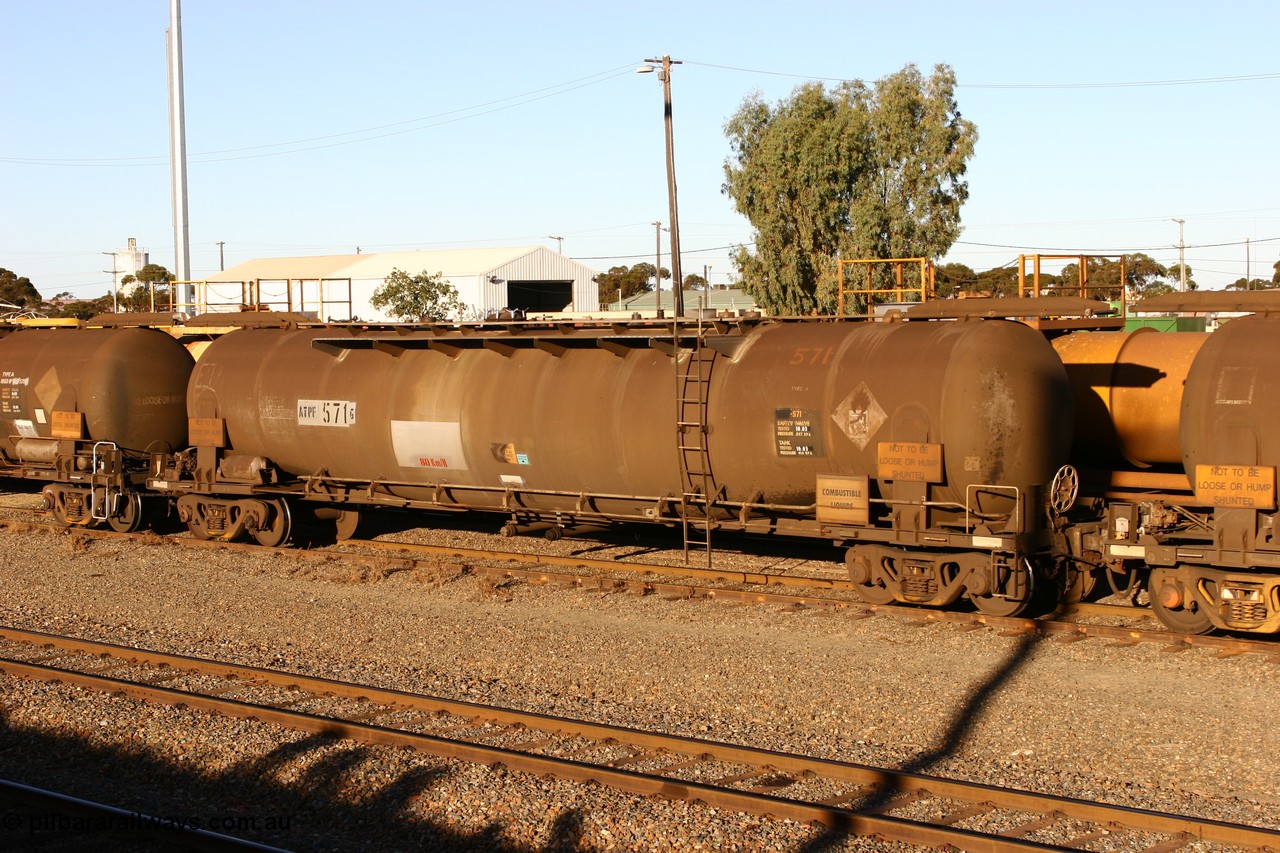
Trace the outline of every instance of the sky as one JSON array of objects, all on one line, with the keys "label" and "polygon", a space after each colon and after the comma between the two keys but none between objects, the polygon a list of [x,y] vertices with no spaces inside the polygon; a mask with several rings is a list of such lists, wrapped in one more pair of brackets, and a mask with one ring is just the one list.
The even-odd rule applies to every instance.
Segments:
[{"label": "sky", "polygon": [[[656,221],[668,224],[662,87],[657,75],[634,72],[644,60],[671,55],[674,141],[684,271],[731,283],[730,246],[751,242],[751,227],[721,190],[730,150],[723,125],[751,93],[775,104],[805,81],[876,80],[912,63],[927,74],[940,62],[956,70],[959,112],[979,128],[960,240],[945,259],[981,270],[1016,264],[1019,254],[1146,253],[1165,265],[1178,262],[1181,218],[1186,261],[1201,289],[1217,289],[1247,275],[1269,279],[1280,256],[1280,64],[1274,49],[1280,6],[1271,0],[1040,3],[970,2],[702,2],[650,4],[365,1],[182,0],[182,17],[191,266],[195,279],[252,258],[481,246],[544,245],[601,271],[655,259]],[[64,292],[89,300],[110,291],[112,253],[133,236],[154,262],[175,270],[166,63],[167,0],[0,0],[7,69],[0,77],[0,266],[30,279],[45,298]]]}]

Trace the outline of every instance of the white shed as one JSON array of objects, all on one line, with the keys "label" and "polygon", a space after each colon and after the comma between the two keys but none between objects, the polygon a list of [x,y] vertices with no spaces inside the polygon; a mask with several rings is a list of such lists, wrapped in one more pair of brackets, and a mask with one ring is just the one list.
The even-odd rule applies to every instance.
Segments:
[{"label": "white shed", "polygon": [[307,311],[319,319],[378,321],[394,319],[374,309],[369,300],[388,274],[397,268],[411,275],[438,273],[458,290],[459,298],[475,318],[506,308],[528,312],[593,311],[599,308],[596,271],[542,246],[432,250],[408,252],[253,259],[209,276],[197,297],[199,311],[233,310],[256,294],[256,301],[275,310]]}]

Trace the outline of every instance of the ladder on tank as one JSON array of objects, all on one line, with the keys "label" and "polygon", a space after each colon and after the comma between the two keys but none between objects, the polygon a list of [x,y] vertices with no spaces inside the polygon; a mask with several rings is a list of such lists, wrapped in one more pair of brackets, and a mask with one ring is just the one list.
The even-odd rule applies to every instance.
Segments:
[{"label": "ladder on tank", "polygon": [[673,359],[675,366],[677,424],[676,434],[681,476],[681,495],[680,510],[685,564],[689,563],[691,550],[704,550],[707,569],[712,563],[713,506],[719,494],[711,470],[708,440],[708,402],[711,371],[716,352],[705,345],[703,321],[699,316],[694,337],[685,359],[681,359],[681,330],[679,317],[673,323]]}]

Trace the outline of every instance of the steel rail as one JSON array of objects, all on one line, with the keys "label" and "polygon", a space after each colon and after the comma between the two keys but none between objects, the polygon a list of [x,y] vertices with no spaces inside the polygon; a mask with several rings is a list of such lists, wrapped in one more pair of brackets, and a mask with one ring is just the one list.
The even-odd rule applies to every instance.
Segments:
[{"label": "steel rail", "polygon": [[[1146,608],[1094,603],[1067,604],[1045,617],[1002,617],[973,612],[939,610],[895,604],[873,604],[859,600],[668,583],[604,574],[596,575],[467,563],[454,565],[460,571],[479,575],[608,592],[628,592],[639,595],[657,594],[671,599],[716,600],[750,604],[775,604],[800,610],[822,608],[861,616],[884,615],[923,625],[942,624],[992,628],[1007,634],[1038,633],[1065,642],[1093,639],[1112,640],[1114,645],[1163,644],[1168,653],[1199,649],[1215,651],[1220,658],[1248,654],[1267,656],[1270,663],[1280,663],[1280,645],[1275,638],[1259,639],[1238,636],[1177,634],[1162,628],[1151,629],[1061,621],[1061,617],[1098,616],[1117,618],[1154,618]],[[538,565],[563,565],[616,573],[653,574],[681,577],[696,576],[697,567],[634,563],[568,557],[366,540],[347,540],[371,549],[386,551],[408,550],[440,556],[476,557],[489,562],[523,562]],[[812,578],[712,569],[712,578],[751,585],[771,585],[786,577],[785,585],[798,585]],[[262,553],[266,545],[171,537],[166,540],[186,548],[207,548]],[[327,560],[338,552],[347,559],[366,561],[383,558],[339,552],[281,547],[269,550],[301,559]],[[0,520],[0,529],[18,530],[36,528],[65,533],[62,525]],[[153,533],[130,534],[79,527],[77,534],[108,539],[152,537]],[[405,557],[399,561],[407,570],[416,567],[420,561]],[[829,579],[830,589],[849,582]]]},{"label": "steel rail", "polygon": [[[857,586],[845,578],[758,572],[694,566],[627,562],[623,560],[504,551],[379,540],[349,539],[337,544],[383,551],[402,551],[456,559],[522,563],[536,565],[693,578],[746,585],[848,591],[856,593]],[[624,588],[639,592],[664,594],[682,598],[717,598],[748,603],[773,603],[850,608],[871,612],[889,612],[920,613],[920,609],[897,605],[875,605],[860,601],[798,596],[792,598],[774,593],[759,593],[678,585],[665,585],[616,579],[590,584],[587,577],[577,574],[558,574],[469,564],[465,567],[472,572],[490,574],[500,572],[511,578],[581,587]],[[1147,608],[1083,602],[1063,607],[1061,614],[1140,618],[1150,616]],[[171,540],[187,547],[218,547],[259,550],[265,546],[217,540],[175,538]],[[0,521],[0,530],[34,526],[55,531],[68,529],[56,524]],[[78,527],[85,535],[119,536],[144,536]],[[297,549],[279,548],[281,552],[298,553]]]},{"label": "steel rail", "polygon": [[628,571],[682,576],[752,585],[769,585],[855,591],[856,587],[852,582],[842,578],[828,578],[711,568],[683,565],[678,566],[642,563],[629,563],[614,559],[538,554],[410,543],[374,540],[350,539],[341,544],[385,550],[400,550],[458,559],[483,560],[499,560],[539,565],[594,569],[600,571]]},{"label": "steel rail", "polygon": [[[941,825],[886,814],[903,805],[924,799],[969,803],[969,808],[951,812],[953,823],[967,815],[1001,809],[1038,814],[1042,818],[1002,832],[1025,835],[1066,820],[1164,834],[1173,840],[1194,839],[1261,850],[1280,845],[1280,831],[985,785],[614,726],[336,681],[329,679],[10,628],[0,627],[0,638],[32,647],[52,647],[57,652],[33,662],[3,658],[0,670],[12,675],[54,681],[125,695],[141,700],[176,705],[379,745],[408,746],[436,756],[579,781],[592,781],[634,794],[698,800],[715,807],[817,823],[866,835],[878,835],[915,844],[950,844],[968,850],[1068,850],[1077,848],[1001,836],[949,825],[945,816]],[[225,687],[215,696],[48,665],[60,655],[112,657],[140,666],[173,669],[246,681],[245,687],[265,684],[314,694],[364,700],[387,710],[360,713],[360,720],[348,720],[228,698]],[[594,763],[572,757],[557,757],[373,724],[365,721],[403,709],[593,741],[598,745],[623,744],[637,752],[625,761]],[[849,787],[836,801],[815,802],[768,793],[813,776]],[[692,762],[754,768],[716,783],[691,781],[663,774]],[[749,790],[726,787],[728,783],[782,773],[786,778]],[[686,757],[650,772],[628,770],[620,764]]]},{"label": "steel rail", "polygon": [[[715,588],[622,578],[612,575],[586,575],[468,564],[464,567],[471,572],[541,583],[691,599],[723,600],[743,603],[776,604],[800,608],[824,608],[868,614],[887,614],[928,624],[943,623],[985,626],[1016,633],[1041,633],[1067,642],[1091,638],[1116,640],[1120,643],[1161,642],[1172,652],[1200,648],[1214,650],[1224,657],[1247,653],[1271,655],[1280,663],[1276,641],[1213,635],[1180,635],[1162,629],[1151,630],[1057,620],[1065,616],[1097,616],[1127,618],[1153,617],[1147,608],[1086,602],[1064,605],[1046,617],[1006,617],[896,605],[878,605],[858,600]],[[354,544],[381,550],[402,550],[444,556],[588,568],[602,571],[710,578],[749,585],[824,586],[828,589],[857,590],[850,581],[654,564],[633,564],[597,559],[505,552],[369,540],[347,540]]]},{"label": "steel rail", "polygon": [[[480,549],[381,540],[349,539],[337,543],[383,551],[403,551],[457,559],[520,563],[594,570],[601,572],[626,572],[702,579],[747,585],[850,591],[856,593],[857,585],[843,578],[745,571],[695,566],[626,562],[622,560]],[[651,591],[686,598],[720,598],[745,602],[761,600],[757,593],[741,593],[730,590],[704,590],[686,585],[662,586],[654,583]],[[1081,602],[1061,609],[1063,614],[1137,618],[1150,616],[1149,609],[1130,606]],[[549,582],[578,586],[589,586],[581,575],[552,575],[504,568],[508,576],[535,582]],[[191,547],[260,548],[264,546],[218,540],[197,540],[174,538],[175,542]],[[896,605],[874,605],[859,601],[849,601],[849,606],[874,612],[881,609],[917,612],[913,608]],[[21,526],[35,526],[57,531],[68,529],[57,524],[0,521],[0,529]],[[837,600],[797,596],[795,603],[811,606],[840,606]],[[87,535],[130,536],[146,534],[125,534],[79,527]],[[467,569],[477,573],[493,573],[493,567],[468,564]],[[598,586],[626,586],[635,590],[635,582],[619,580]],[[789,603],[784,596],[774,596],[778,603]],[[281,548],[277,550],[296,553],[296,549]]]}]

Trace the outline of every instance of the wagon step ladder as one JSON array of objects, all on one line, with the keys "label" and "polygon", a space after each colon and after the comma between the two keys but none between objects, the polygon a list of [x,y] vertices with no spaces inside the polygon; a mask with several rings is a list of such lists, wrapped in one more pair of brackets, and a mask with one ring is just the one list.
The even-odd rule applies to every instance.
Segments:
[{"label": "wagon step ladder", "polygon": [[674,323],[677,414],[676,434],[682,481],[680,510],[685,562],[689,563],[691,550],[701,549],[705,554],[706,567],[710,568],[712,563],[711,533],[713,528],[712,508],[719,494],[711,470],[708,442],[708,401],[711,369],[716,352],[705,345],[703,324],[699,317],[697,332],[685,358],[681,358],[679,319]]}]

